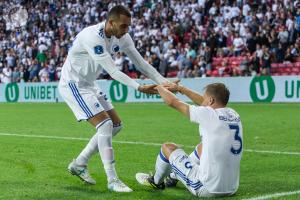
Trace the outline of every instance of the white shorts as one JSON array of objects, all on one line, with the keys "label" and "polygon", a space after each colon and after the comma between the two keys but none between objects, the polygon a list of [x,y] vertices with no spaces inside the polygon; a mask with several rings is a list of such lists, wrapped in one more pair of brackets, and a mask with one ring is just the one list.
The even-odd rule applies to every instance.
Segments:
[{"label": "white shorts", "polygon": [[106,96],[106,94],[102,92],[99,88],[87,87],[83,88],[78,86],[77,84],[72,82],[68,83],[63,83],[65,82],[60,81],[58,88],[59,91],[61,96],[71,109],[73,112],[78,121],[85,120],[87,120],[91,118],[97,114],[103,111],[107,111],[113,109],[113,106]]},{"label": "white shorts", "polygon": [[199,165],[195,164],[189,157],[182,149],[176,149],[176,150],[172,152],[169,158],[169,162],[172,168],[172,172],[174,172],[176,176],[177,179],[181,181],[190,192],[194,195],[200,197],[210,197],[212,196],[205,187],[199,179],[199,174],[198,176],[199,170],[198,171]]}]

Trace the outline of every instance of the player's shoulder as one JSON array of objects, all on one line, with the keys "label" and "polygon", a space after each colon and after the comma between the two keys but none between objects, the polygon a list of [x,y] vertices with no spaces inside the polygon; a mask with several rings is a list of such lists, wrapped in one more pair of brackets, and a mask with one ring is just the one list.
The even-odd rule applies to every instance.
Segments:
[{"label": "player's shoulder", "polygon": [[213,113],[214,111],[214,109],[212,107],[208,106],[194,105],[190,105],[190,112],[199,113],[197,114],[209,113]]},{"label": "player's shoulder", "polygon": [[104,40],[104,26],[105,26],[104,22],[102,22],[100,23],[86,27],[79,33],[79,37],[84,38],[90,39],[94,37],[96,37],[101,40]]},{"label": "player's shoulder", "polygon": [[128,33],[124,34],[124,35],[121,39],[127,40],[125,39],[129,40],[127,39],[132,39],[129,33]]},{"label": "player's shoulder", "polygon": [[132,41],[132,39],[129,33],[127,33],[123,35],[119,40],[120,43],[126,43]]},{"label": "player's shoulder", "polygon": [[238,112],[232,108],[228,107],[224,108],[228,111],[227,112],[234,115],[239,116]]},{"label": "player's shoulder", "polygon": [[133,47],[135,46],[133,41],[129,33],[126,33],[124,36],[119,39],[119,42],[121,49],[132,47]]}]

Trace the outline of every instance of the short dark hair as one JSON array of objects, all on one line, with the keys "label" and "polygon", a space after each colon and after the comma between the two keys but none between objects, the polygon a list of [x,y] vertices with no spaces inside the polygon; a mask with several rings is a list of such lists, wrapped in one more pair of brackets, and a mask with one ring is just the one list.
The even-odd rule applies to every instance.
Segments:
[{"label": "short dark hair", "polygon": [[217,102],[222,104],[222,105],[226,106],[228,102],[230,94],[230,92],[226,86],[222,83],[212,83],[214,84],[210,84],[205,87],[205,90],[207,94],[212,96],[213,97],[214,97]]},{"label": "short dark hair", "polygon": [[125,7],[121,5],[116,5],[118,6],[115,6],[108,12],[107,19],[119,19],[120,15],[124,15],[128,17],[131,17],[131,14],[129,10]]}]

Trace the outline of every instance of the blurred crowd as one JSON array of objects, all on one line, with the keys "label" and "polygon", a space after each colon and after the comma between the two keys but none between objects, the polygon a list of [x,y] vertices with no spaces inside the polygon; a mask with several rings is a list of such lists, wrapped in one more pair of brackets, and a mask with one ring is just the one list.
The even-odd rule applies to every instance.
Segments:
[{"label": "blurred crowd", "polygon": [[[270,75],[271,71],[271,63],[296,62],[300,55],[300,1],[284,0],[137,0],[133,1],[125,0],[112,1],[94,0],[52,0],[44,1],[40,0],[26,1],[22,4],[28,11],[27,26],[15,30],[4,18],[5,12],[9,5],[14,5],[12,1],[5,0],[0,2],[0,81],[5,83],[14,82],[46,82],[59,80],[62,66],[72,42],[77,33],[85,27],[105,20],[107,12],[112,6],[119,4],[127,6],[131,11],[133,16],[131,28],[129,32],[132,36],[137,48],[144,58],[166,77],[201,77],[212,76],[216,67],[224,70],[218,70],[218,76],[226,75],[235,76]],[[145,78],[136,69],[129,59],[121,53],[114,58],[116,66],[125,73],[134,78]],[[219,58],[228,58],[237,57],[240,62],[233,70],[228,68],[226,61],[213,62]],[[99,78],[110,78],[104,70]]]}]

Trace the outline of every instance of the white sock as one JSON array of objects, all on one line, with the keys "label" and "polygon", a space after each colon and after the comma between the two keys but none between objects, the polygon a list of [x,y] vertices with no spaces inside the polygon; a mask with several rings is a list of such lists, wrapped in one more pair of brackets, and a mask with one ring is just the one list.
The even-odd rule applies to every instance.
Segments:
[{"label": "white sock", "polygon": [[159,184],[163,182],[164,178],[169,175],[171,171],[171,167],[168,160],[167,159],[164,155],[162,151],[162,149],[157,157],[155,168],[154,182],[155,184]]},{"label": "white sock", "polygon": [[197,149],[197,145],[193,152],[189,155],[189,157],[194,164],[200,165],[200,159],[198,155]]},{"label": "white sock", "polygon": [[76,163],[79,165],[81,165],[86,166],[91,156],[97,152],[98,152],[98,137],[97,132],[90,140],[88,143],[76,159]]},{"label": "white sock", "polygon": [[109,183],[112,179],[117,178],[117,174],[115,170],[115,166],[114,153],[112,146],[112,136],[113,124],[111,120],[110,119],[106,119],[106,120],[99,124],[96,128],[97,128],[98,142],[98,147],[101,158],[107,177]]},{"label": "white sock", "polygon": [[[86,166],[88,163],[88,161],[92,155],[93,155],[100,151],[98,151],[98,137],[97,132],[90,140],[89,142],[76,159],[76,163],[79,165],[81,165]],[[113,127],[112,135],[113,137],[117,135],[117,133],[119,133],[122,128],[123,128],[122,123],[118,123],[120,124],[114,124]]]}]

